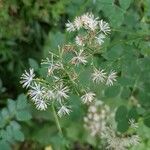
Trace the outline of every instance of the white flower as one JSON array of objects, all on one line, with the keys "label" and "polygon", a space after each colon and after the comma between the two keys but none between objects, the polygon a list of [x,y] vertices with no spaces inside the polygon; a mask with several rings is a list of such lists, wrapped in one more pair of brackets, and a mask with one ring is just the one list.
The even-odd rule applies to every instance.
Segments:
[{"label": "white flower", "polygon": [[63,85],[63,83],[62,83],[58,85],[57,85],[55,89],[55,98],[61,103],[63,99],[66,99],[70,96],[68,96],[69,88],[68,87]]},{"label": "white flower", "polygon": [[47,104],[49,104],[45,101],[41,99],[38,99],[35,103],[37,109],[40,110],[46,110],[47,108]]},{"label": "white flower", "polygon": [[135,129],[138,128],[138,124],[134,122],[136,121],[133,119],[129,119],[129,123],[131,127],[131,128]]},{"label": "white flower", "polygon": [[140,139],[138,135],[127,135],[126,137],[122,136],[118,136],[118,135],[114,128],[110,127],[107,127],[106,130],[104,130],[103,138],[106,139],[108,145],[107,147],[108,149],[121,150],[125,150],[129,149],[129,147],[136,145],[140,142]]},{"label": "white flower", "polygon": [[76,36],[75,40],[76,44],[80,46],[84,46],[83,39],[81,36]]},{"label": "white flower", "polygon": [[111,30],[109,24],[106,22],[102,20],[100,20],[99,23],[100,30],[105,34],[106,34],[106,35],[110,33]]},{"label": "white flower", "polygon": [[133,145],[138,145],[140,142],[140,137],[137,135],[132,135],[130,139],[130,144]]},{"label": "white flower", "polygon": [[47,90],[45,96],[44,96],[47,100],[51,100],[55,98],[54,93],[52,90]]},{"label": "white flower", "polygon": [[69,32],[75,31],[75,27],[74,24],[69,21],[68,22],[67,24],[66,22],[66,30]]},{"label": "white flower", "polygon": [[79,53],[75,51],[75,55],[77,55],[71,59],[71,63],[77,65],[81,64],[80,63],[85,65],[87,62],[85,54],[84,55],[83,50],[80,50]]},{"label": "white flower", "polygon": [[96,37],[97,41],[98,44],[101,45],[104,43],[104,39],[107,37],[102,33],[97,36],[99,37]]},{"label": "white flower", "polygon": [[77,29],[78,31],[81,27],[82,29],[83,23],[83,22],[81,18],[82,17],[76,17],[74,21],[74,25]]},{"label": "white flower", "polygon": [[117,74],[116,76],[117,73],[113,71],[111,71],[107,78],[106,85],[111,86],[114,84],[112,83],[116,81]]},{"label": "white flower", "polygon": [[31,88],[28,93],[34,102],[38,101],[38,100],[43,98],[46,93],[45,92],[45,88],[39,84],[38,85],[35,81],[32,87],[31,85]]},{"label": "white flower", "polygon": [[104,82],[106,78],[106,74],[103,69],[101,70],[99,70],[95,68],[93,73],[92,74],[92,81],[98,84],[98,83],[102,82],[103,83]]},{"label": "white flower", "polygon": [[24,74],[22,74],[20,83],[24,86],[22,87],[24,87],[28,88],[31,84],[33,80],[34,76],[35,77],[34,71],[31,67],[29,70],[29,72],[26,71],[26,69]]},{"label": "white flower", "polygon": [[81,18],[83,22],[84,27],[85,29],[89,29],[93,31],[97,28],[98,21],[96,20],[99,18],[94,18],[94,15],[91,13],[87,13],[83,15],[82,14]]},{"label": "white flower", "polygon": [[62,116],[67,114],[68,116],[70,114],[71,110],[69,106],[62,105],[58,112],[58,116],[61,117],[62,117]]},{"label": "white flower", "polygon": [[91,92],[90,92],[88,93],[87,93],[81,97],[82,102],[85,104],[85,103],[89,103],[93,101],[95,96],[95,93]]}]

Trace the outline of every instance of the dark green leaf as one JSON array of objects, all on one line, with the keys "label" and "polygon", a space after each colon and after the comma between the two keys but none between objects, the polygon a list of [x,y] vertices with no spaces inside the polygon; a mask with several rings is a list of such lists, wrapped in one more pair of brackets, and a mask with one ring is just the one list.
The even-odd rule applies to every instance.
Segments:
[{"label": "dark green leaf", "polygon": [[128,110],[127,110],[126,106],[123,105],[119,107],[116,112],[115,119],[117,121],[121,121],[126,119],[127,117]]}]

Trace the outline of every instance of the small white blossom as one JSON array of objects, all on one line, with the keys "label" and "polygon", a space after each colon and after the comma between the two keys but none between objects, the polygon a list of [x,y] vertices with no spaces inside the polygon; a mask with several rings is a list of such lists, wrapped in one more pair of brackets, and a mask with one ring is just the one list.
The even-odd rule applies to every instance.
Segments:
[{"label": "small white blossom", "polygon": [[70,96],[68,96],[69,88],[68,87],[63,85],[63,83],[62,83],[58,85],[57,85],[55,89],[55,98],[61,103],[63,99],[66,99]]},{"label": "small white blossom", "polygon": [[86,103],[90,103],[94,100],[95,96],[95,93],[91,92],[89,92],[87,93],[81,97],[82,102],[85,104]]},{"label": "small white blossom", "polygon": [[66,22],[66,30],[69,32],[75,31],[75,27],[74,24],[69,21],[68,22],[67,24]]},{"label": "small white blossom", "polygon": [[79,53],[75,51],[75,55],[77,55],[71,59],[71,63],[77,65],[81,64],[80,63],[85,65],[87,62],[86,57],[82,49],[81,51],[80,49]]},{"label": "small white blossom", "polygon": [[111,71],[107,78],[106,85],[111,86],[113,85],[113,82],[115,82],[117,77],[117,73],[113,71]]},{"label": "small white blossom", "polygon": [[40,110],[46,110],[47,108],[47,104],[49,103],[45,103],[47,102],[41,99],[38,99],[35,103],[37,109]]},{"label": "small white blossom", "polygon": [[81,16],[83,23],[85,29],[89,29],[93,31],[97,28],[98,21],[96,20],[99,18],[94,18],[94,15],[91,13],[87,13]]},{"label": "small white blossom", "polygon": [[106,35],[110,33],[111,30],[109,24],[106,22],[102,20],[100,20],[99,23],[100,30],[105,34],[106,34]]},{"label": "small white blossom", "polygon": [[82,28],[83,24],[83,22],[81,18],[82,17],[76,17],[74,21],[74,25],[78,31],[80,28]]},{"label": "small white blossom", "polygon": [[97,38],[96,36],[97,42],[100,46],[101,45],[104,43],[104,39],[107,37],[102,33],[101,32],[98,36]]},{"label": "small white blossom", "polygon": [[76,36],[75,40],[76,44],[80,46],[84,46],[83,39],[81,36]]},{"label": "small white blossom", "polygon": [[138,145],[140,142],[140,137],[137,135],[132,135],[130,139],[130,144],[133,145]]},{"label": "small white blossom", "polygon": [[138,128],[138,124],[134,122],[136,121],[133,119],[129,119],[129,123],[131,127],[131,128],[135,129]]},{"label": "small white blossom", "polygon": [[71,110],[69,106],[62,105],[58,112],[58,116],[61,117],[65,115],[69,115],[71,111]]},{"label": "small white blossom", "polygon": [[38,85],[35,81],[32,87],[31,85],[31,88],[28,93],[34,102],[38,101],[38,100],[43,98],[45,94],[45,89],[42,85],[41,87],[41,84],[38,83]]},{"label": "small white blossom", "polygon": [[103,69],[101,70],[99,70],[95,68],[94,71],[91,76],[92,77],[92,81],[98,84],[101,82],[103,83],[104,82],[106,78],[106,74]]},{"label": "small white blossom", "polygon": [[26,69],[24,74],[22,74],[20,83],[24,86],[22,87],[24,87],[28,88],[31,84],[33,80],[34,76],[35,77],[34,71],[31,67],[29,70],[29,72],[26,71]]},{"label": "small white blossom", "polygon": [[54,93],[52,90],[47,90],[44,97],[48,100],[51,100],[55,98]]}]

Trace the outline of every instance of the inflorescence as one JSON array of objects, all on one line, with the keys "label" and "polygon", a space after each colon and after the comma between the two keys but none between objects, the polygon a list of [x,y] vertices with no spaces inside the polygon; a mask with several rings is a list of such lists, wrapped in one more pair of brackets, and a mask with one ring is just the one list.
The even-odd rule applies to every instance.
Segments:
[{"label": "inflorescence", "polygon": [[[92,13],[87,13],[75,18],[73,22],[68,21],[66,24],[66,30],[69,32],[76,32],[77,34],[73,43],[63,46],[58,48],[60,54],[57,54],[50,52],[50,57],[48,57],[44,60],[42,60],[42,65],[47,68],[47,76],[44,78],[40,78],[42,77],[37,78],[33,69],[30,67],[29,72],[25,71],[25,72],[21,77],[21,83],[23,87],[28,89],[28,94],[38,110],[46,110],[50,104],[54,103],[56,107],[57,105],[58,112],[57,112],[60,117],[64,115],[68,114],[72,111],[71,106],[68,105],[68,100],[71,94],[76,94],[80,96],[82,104],[89,104],[93,102],[96,98],[96,94],[88,88],[86,89],[81,89],[78,85],[79,82],[78,77],[81,75],[77,73],[75,68],[79,67],[79,65],[85,66],[89,64],[89,59],[93,59],[95,51],[100,50],[101,46],[104,42],[105,38],[109,35],[111,30],[109,24],[103,20],[99,20],[99,18],[95,18]],[[116,80],[117,74],[115,71],[111,70],[107,73],[104,69],[96,68],[93,64],[93,71],[89,80],[96,84],[104,84],[107,86],[112,86]],[[64,57],[67,53],[72,53],[71,57],[72,56],[68,62],[65,62]]]}]

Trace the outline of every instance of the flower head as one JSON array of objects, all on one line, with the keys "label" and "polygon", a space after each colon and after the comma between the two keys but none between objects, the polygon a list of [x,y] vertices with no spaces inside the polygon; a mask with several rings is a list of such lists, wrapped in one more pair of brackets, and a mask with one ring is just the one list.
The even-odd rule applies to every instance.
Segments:
[{"label": "flower head", "polygon": [[100,30],[105,34],[106,34],[106,35],[110,33],[111,30],[109,24],[106,22],[102,20],[100,20],[99,23]]},{"label": "flower head", "polygon": [[79,53],[75,51],[75,55],[77,55],[71,59],[71,63],[77,65],[79,65],[81,63],[82,64],[86,64],[87,62],[86,57],[82,49],[81,51],[80,49]]},{"label": "flower head", "polygon": [[94,100],[95,96],[95,93],[91,92],[89,92],[87,93],[81,97],[82,102],[85,104],[86,103],[90,103]]},{"label": "flower head", "polygon": [[100,46],[101,45],[104,43],[104,39],[107,37],[102,33],[101,32],[98,36],[97,38],[96,36],[97,42]]},{"label": "flower head", "polygon": [[63,83],[62,83],[58,85],[57,85],[55,89],[55,98],[61,103],[63,99],[66,99],[70,96],[68,96],[69,88],[68,87],[63,85]]},{"label": "flower head", "polygon": [[33,86],[31,86],[31,88],[28,93],[33,101],[35,102],[39,100],[43,99],[43,98],[46,93],[45,89],[42,85],[41,87],[41,84],[34,82]]},{"label": "flower head", "polygon": [[68,106],[62,105],[58,112],[58,116],[61,117],[64,115],[69,115],[71,111],[70,107]]},{"label": "flower head", "polygon": [[74,24],[69,21],[68,22],[67,24],[66,22],[66,30],[69,32],[75,31],[75,27]]},{"label": "flower head", "polygon": [[94,18],[94,15],[91,13],[87,13],[81,16],[83,23],[85,29],[89,29],[93,31],[97,28],[98,21],[96,20],[99,18]]},{"label": "flower head", "polygon": [[101,70],[99,70],[95,68],[93,73],[92,74],[92,81],[98,84],[98,83],[102,82],[103,83],[104,82],[106,78],[106,74],[103,69]]},{"label": "flower head", "polygon": [[74,21],[74,25],[78,31],[80,28],[82,28],[83,24],[82,18],[80,17],[76,17]]},{"label": "flower head", "polygon": [[46,110],[47,109],[47,105],[48,105],[47,101],[41,100],[43,99],[38,99],[35,103],[37,109],[40,110]]},{"label": "flower head", "polygon": [[51,100],[55,98],[53,90],[48,89],[46,92],[45,97],[44,95],[45,99],[50,100]]},{"label": "flower head", "polygon": [[131,128],[135,129],[138,128],[138,124],[134,122],[136,121],[133,119],[129,119],[129,123],[131,127]]},{"label": "flower head", "polygon": [[117,73],[113,71],[111,71],[107,78],[106,85],[111,86],[112,86],[114,82],[115,82],[117,77]]},{"label": "flower head", "polygon": [[22,86],[28,88],[31,84],[33,80],[34,76],[35,77],[34,71],[31,67],[29,70],[29,72],[26,71],[26,69],[24,74],[22,74],[20,84],[21,82]]}]

